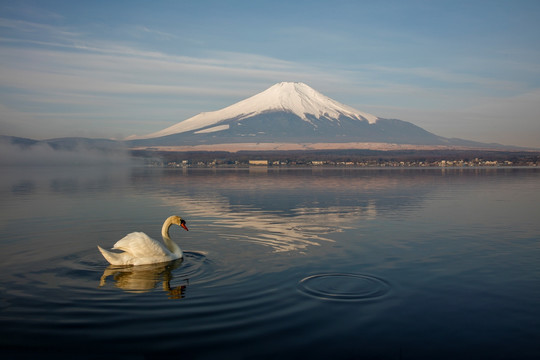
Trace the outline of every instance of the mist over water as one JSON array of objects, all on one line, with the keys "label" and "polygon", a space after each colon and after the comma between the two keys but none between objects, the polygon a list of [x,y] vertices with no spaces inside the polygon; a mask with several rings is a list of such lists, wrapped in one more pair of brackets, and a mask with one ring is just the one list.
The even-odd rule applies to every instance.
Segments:
[{"label": "mist over water", "polygon": [[[540,229],[537,217],[540,198],[540,169],[322,169],[156,169],[140,167],[9,167],[0,175],[0,356],[10,358],[131,357],[179,356],[202,359],[228,358],[443,359],[537,359],[540,351],[537,341],[540,335],[539,287]],[[190,232],[171,227],[171,236],[186,253],[182,261],[137,267],[110,267],[95,246],[109,248],[130,231],[141,231],[158,240],[163,220],[173,213],[185,218]]]},{"label": "mist over water", "polygon": [[40,142],[30,145],[26,145],[14,144],[9,141],[4,139],[0,139],[0,166],[35,166],[82,165],[86,166],[91,165],[118,165],[122,164],[129,165],[135,161],[130,157],[129,150],[119,143],[106,146],[94,146],[82,140],[71,140],[69,146],[59,147],[55,147],[46,142]]}]

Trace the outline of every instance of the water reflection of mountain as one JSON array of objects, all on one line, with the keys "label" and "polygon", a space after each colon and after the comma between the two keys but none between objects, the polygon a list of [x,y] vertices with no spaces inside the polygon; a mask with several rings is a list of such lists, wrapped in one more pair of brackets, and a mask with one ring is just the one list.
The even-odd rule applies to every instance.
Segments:
[{"label": "water reflection of mountain", "polygon": [[451,170],[445,169],[410,170],[352,169],[319,169],[234,169],[70,168],[49,168],[25,169],[9,172],[0,177],[0,195],[4,196],[0,208],[5,215],[0,221],[0,226],[7,224],[13,219],[23,216],[26,211],[20,199],[32,198],[34,211],[66,221],[76,218],[77,209],[96,209],[84,215],[93,214],[95,223],[104,222],[107,229],[117,231],[119,237],[128,225],[128,217],[139,217],[150,223],[155,222],[156,211],[163,203],[170,209],[157,211],[161,216],[170,215],[168,211],[177,211],[191,222],[195,221],[205,225],[205,230],[216,236],[268,246],[277,251],[300,250],[335,240],[333,233],[361,227],[363,222],[387,216],[404,216],[408,210],[421,206],[427,194],[438,191],[449,185],[469,187],[475,184],[470,177],[495,175],[502,170],[509,176],[513,174],[512,170],[480,169]]},{"label": "water reflection of mountain", "polygon": [[[245,241],[271,247],[276,251],[297,251],[326,242],[333,242],[331,233],[357,228],[364,221],[371,221],[387,212],[395,212],[417,206],[426,194],[433,190],[433,178],[420,173],[383,171],[312,170],[296,170],[257,172],[230,170],[220,171],[164,171],[159,178],[158,196],[169,206],[176,207],[194,219],[205,219],[209,227],[214,227],[221,237],[236,241]],[[152,181],[149,186],[156,186]]]},{"label": "water reflection of mountain", "polygon": [[272,209],[276,201],[280,201],[278,208],[288,207],[292,208],[307,198],[311,201],[323,202],[328,205],[335,204],[337,200],[350,204],[356,204],[357,200],[385,193],[390,197],[398,195],[402,196],[412,192],[425,193],[427,184],[433,184],[433,178],[420,171],[381,171],[373,170],[367,171],[342,169],[336,170],[304,169],[302,170],[285,170],[262,172],[250,172],[245,170],[213,171],[196,170],[184,172],[166,171],[162,173],[161,185],[177,188],[188,188],[192,191],[198,191],[205,193],[212,191],[228,197],[232,203],[257,205],[257,207]]}]

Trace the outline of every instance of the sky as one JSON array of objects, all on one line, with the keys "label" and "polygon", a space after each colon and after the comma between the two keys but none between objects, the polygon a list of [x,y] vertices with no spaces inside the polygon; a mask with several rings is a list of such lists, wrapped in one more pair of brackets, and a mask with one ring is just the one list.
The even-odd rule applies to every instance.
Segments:
[{"label": "sky", "polygon": [[348,1],[344,0],[174,1],[54,1],[0,0],[0,134],[41,139],[72,136],[122,139],[128,136],[152,133],[204,112],[218,110],[258,93],[281,81],[303,82],[337,101],[382,118],[394,118],[408,121],[440,136],[540,148],[540,1],[530,0],[444,0]]}]

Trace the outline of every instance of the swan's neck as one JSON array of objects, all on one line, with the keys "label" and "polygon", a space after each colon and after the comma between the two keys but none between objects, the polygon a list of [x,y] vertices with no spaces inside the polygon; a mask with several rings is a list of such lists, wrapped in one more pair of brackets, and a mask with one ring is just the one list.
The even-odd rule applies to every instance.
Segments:
[{"label": "swan's neck", "polygon": [[169,218],[164,222],[162,229],[162,237],[165,244],[168,249],[173,253],[179,256],[182,256],[182,252],[179,246],[173,241],[171,239],[169,235],[169,229],[172,224],[172,220],[173,219]]}]

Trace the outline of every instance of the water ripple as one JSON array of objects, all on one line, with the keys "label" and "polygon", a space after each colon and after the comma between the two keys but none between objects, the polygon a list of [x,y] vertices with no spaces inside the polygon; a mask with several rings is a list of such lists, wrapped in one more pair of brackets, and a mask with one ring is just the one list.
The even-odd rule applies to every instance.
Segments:
[{"label": "water ripple", "polygon": [[384,280],[370,275],[358,274],[327,273],[309,276],[301,280],[298,284],[298,290],[302,293],[309,296],[324,300],[347,301],[363,301],[376,300],[385,296],[390,290],[390,284]]}]

